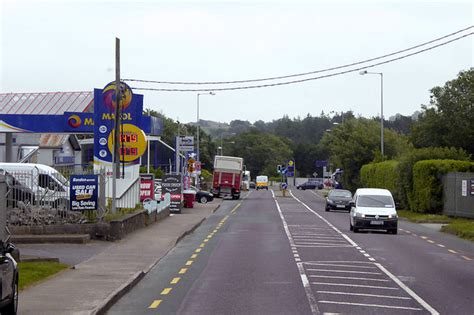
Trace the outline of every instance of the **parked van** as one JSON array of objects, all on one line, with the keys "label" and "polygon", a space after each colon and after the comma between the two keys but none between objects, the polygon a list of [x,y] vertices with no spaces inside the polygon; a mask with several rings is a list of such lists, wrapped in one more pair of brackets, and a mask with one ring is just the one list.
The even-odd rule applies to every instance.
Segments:
[{"label": "parked van", "polygon": [[264,175],[261,175],[256,177],[256,188],[257,190],[262,189],[264,189],[268,190],[268,177]]},{"label": "parked van", "polygon": [[361,188],[363,189],[357,189],[355,194],[351,203],[350,220],[350,230],[356,232],[360,229],[369,229],[386,230],[388,233],[397,234],[398,218],[394,201],[391,192],[385,189]]},{"label": "parked van", "polygon": [[[10,187],[14,186],[16,191],[22,190],[32,192],[31,200],[26,200],[26,198],[20,199],[21,201],[33,203],[41,205],[49,205],[55,208],[62,205],[66,208],[69,203],[69,181],[60,173],[55,169],[47,165],[30,163],[0,163],[0,174],[7,175],[7,183]],[[13,201],[18,201],[19,195],[17,194],[7,195],[7,199],[13,199]]]}]

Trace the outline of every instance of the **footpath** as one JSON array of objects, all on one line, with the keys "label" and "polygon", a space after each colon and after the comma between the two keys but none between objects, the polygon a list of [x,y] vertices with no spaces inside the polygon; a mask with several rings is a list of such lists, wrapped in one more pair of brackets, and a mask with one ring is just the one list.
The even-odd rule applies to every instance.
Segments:
[{"label": "footpath", "polygon": [[166,255],[184,236],[192,232],[209,216],[219,208],[222,199],[217,199],[207,204],[194,203],[194,208],[188,209],[184,208],[182,214],[174,214],[152,225],[128,235],[125,239],[113,243],[97,254],[48,280],[28,288],[20,292],[19,299],[18,314],[101,314],[118,299],[132,287]]}]

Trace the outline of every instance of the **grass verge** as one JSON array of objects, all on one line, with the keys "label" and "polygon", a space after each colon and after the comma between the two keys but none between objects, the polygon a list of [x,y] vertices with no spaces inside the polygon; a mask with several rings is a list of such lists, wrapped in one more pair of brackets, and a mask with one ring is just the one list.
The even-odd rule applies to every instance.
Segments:
[{"label": "grass verge", "polygon": [[407,210],[397,210],[399,217],[405,218],[412,222],[417,223],[449,223],[453,221],[453,218],[443,215],[429,214],[417,213]]},{"label": "grass verge", "polygon": [[35,283],[39,282],[69,267],[68,265],[60,263],[54,262],[19,262],[19,285],[20,291],[30,286]]},{"label": "grass verge", "polygon": [[417,223],[443,223],[447,225],[442,226],[441,231],[443,232],[452,234],[467,240],[474,241],[474,220],[470,219],[458,218],[449,217],[444,215],[426,214],[416,213],[411,211],[405,210],[396,210],[399,216],[407,219],[412,222]]},{"label": "grass verge", "polygon": [[474,241],[474,220],[462,219],[455,219],[454,221],[447,225],[442,227],[440,231],[452,234],[453,234],[461,238],[466,239],[472,241]]}]

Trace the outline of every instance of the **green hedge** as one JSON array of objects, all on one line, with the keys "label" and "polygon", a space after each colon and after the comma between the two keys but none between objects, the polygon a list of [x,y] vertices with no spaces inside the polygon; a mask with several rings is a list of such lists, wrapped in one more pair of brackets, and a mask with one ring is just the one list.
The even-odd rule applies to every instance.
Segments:
[{"label": "green hedge", "polygon": [[360,180],[363,187],[372,188],[382,188],[390,190],[393,196],[396,201],[400,200],[400,181],[399,162],[394,160],[377,163],[373,163],[367,164],[362,167],[360,171]]},{"label": "green hedge", "polygon": [[415,163],[413,170],[413,191],[412,198],[410,198],[410,209],[415,212],[428,213],[442,213],[443,205],[443,188],[442,179],[443,175],[449,172],[469,172],[474,171],[474,162],[453,160],[426,160]]}]

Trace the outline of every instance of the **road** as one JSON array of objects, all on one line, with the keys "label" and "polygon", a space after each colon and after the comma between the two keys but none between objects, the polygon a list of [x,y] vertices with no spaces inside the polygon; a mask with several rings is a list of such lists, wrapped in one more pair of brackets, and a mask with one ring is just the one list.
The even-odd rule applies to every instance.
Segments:
[{"label": "road", "polygon": [[193,233],[184,239],[164,258],[127,294],[111,307],[107,314],[333,314],[473,314],[474,306],[474,245],[430,228],[406,222],[399,222],[399,235],[374,232],[350,233],[348,214],[343,212],[324,212],[324,198],[316,191],[292,191],[290,196],[282,197],[280,192],[268,191],[252,191],[241,200],[225,200],[219,210],[210,217]]}]

